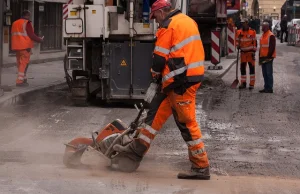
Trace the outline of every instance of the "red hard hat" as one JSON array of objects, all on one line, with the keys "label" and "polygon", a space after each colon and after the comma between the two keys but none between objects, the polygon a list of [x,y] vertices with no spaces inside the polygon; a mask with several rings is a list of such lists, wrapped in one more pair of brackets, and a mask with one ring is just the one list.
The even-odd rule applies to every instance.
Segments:
[{"label": "red hard hat", "polygon": [[150,19],[154,19],[153,17],[153,13],[156,11],[165,7],[171,6],[171,3],[167,0],[158,0],[152,4],[151,8]]}]

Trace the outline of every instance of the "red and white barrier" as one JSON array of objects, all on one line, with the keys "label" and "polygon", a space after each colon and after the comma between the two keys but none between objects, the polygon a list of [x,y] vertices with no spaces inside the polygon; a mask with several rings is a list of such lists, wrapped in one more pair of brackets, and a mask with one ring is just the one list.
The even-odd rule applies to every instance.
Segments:
[{"label": "red and white barrier", "polygon": [[69,0],[67,4],[63,4],[63,19],[67,19],[68,17],[68,5],[73,3],[73,0]]},{"label": "red and white barrier", "polygon": [[228,54],[234,53],[235,49],[235,28],[232,26],[228,26],[227,31],[227,40],[228,50]]},{"label": "red and white barrier", "polygon": [[295,35],[296,37],[295,40],[296,38],[295,43],[296,46],[300,46],[300,29],[295,29]]},{"label": "red and white barrier", "polygon": [[219,64],[220,62],[220,38],[221,32],[217,30],[213,31],[211,31],[211,63],[215,65]]}]

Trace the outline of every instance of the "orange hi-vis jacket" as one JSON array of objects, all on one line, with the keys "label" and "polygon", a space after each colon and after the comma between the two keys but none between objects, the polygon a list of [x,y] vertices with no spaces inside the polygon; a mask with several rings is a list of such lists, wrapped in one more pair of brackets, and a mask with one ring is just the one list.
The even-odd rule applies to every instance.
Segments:
[{"label": "orange hi-vis jacket", "polygon": [[164,92],[189,82],[198,83],[202,81],[204,74],[204,50],[199,31],[196,22],[192,19],[178,10],[174,10],[168,16],[158,30],[156,34],[157,39],[153,55],[153,65],[151,69],[152,74],[162,74],[162,87]]},{"label": "orange hi-vis jacket", "polygon": [[[269,52],[269,44],[271,35],[275,36],[274,35],[270,30],[266,32],[261,36],[260,42],[260,46],[259,57],[267,57]],[[276,47],[272,55],[272,57],[275,58],[276,56]]]},{"label": "orange hi-vis jacket", "polygon": [[238,30],[236,34],[236,45],[238,46],[240,40],[240,50],[243,52],[256,52],[257,48],[257,44],[256,33],[254,29],[249,28],[249,30],[243,31],[243,29]]},{"label": "orange hi-vis jacket", "polygon": [[22,50],[35,47],[34,46],[33,41],[31,40],[26,31],[26,26],[29,21],[25,19],[20,19],[16,21],[15,21],[12,26],[11,33],[12,39],[11,37],[12,45],[12,50]]}]

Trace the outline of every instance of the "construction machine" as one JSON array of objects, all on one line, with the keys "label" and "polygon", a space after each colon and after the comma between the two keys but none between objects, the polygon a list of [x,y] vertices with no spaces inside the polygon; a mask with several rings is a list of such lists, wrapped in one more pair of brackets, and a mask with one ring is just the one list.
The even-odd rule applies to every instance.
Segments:
[{"label": "construction machine", "polygon": [[132,160],[129,156],[122,153],[117,152],[113,149],[116,144],[120,145],[125,146],[131,142],[138,134],[138,130],[144,122],[146,115],[145,106],[141,103],[140,109],[135,105],[138,112],[137,116],[128,126],[119,119],[115,120],[99,130],[92,132],[91,137],[78,137],[65,144],[66,146],[63,158],[63,162],[67,167],[72,168],[81,168],[87,166],[92,166],[96,160],[96,165],[100,165],[99,164],[107,166],[114,170],[117,170],[125,172],[132,172],[136,170],[139,166],[139,162]]},{"label": "construction machine", "polygon": [[[72,99],[76,105],[86,105],[91,97],[95,96],[105,101],[113,101],[134,100],[143,99],[145,93],[151,81],[151,75],[150,70],[152,63],[152,54],[155,42],[155,35],[158,25],[155,21],[149,19],[151,5],[156,0],[73,0],[64,6],[64,12],[66,15],[63,21],[63,29],[64,40],[66,47],[66,53],[64,63],[64,68]],[[212,30],[220,30],[220,50],[221,55],[225,55],[226,47],[226,0],[172,0],[173,7],[178,9],[191,17],[198,23],[206,55],[205,56],[206,60],[210,60],[210,57],[216,53],[215,51],[211,52],[211,42],[212,38],[211,33]]]}]

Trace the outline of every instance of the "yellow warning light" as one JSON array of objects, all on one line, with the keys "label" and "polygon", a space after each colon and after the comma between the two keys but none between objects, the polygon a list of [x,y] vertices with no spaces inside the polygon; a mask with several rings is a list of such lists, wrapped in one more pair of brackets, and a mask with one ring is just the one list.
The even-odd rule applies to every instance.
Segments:
[{"label": "yellow warning light", "polygon": [[76,16],[77,15],[77,11],[70,11],[70,16]]},{"label": "yellow warning light", "polygon": [[127,64],[125,60],[124,59],[122,60],[120,65],[123,66],[127,66]]},{"label": "yellow warning light", "polygon": [[143,23],[143,28],[150,28],[150,24],[148,23]]}]

